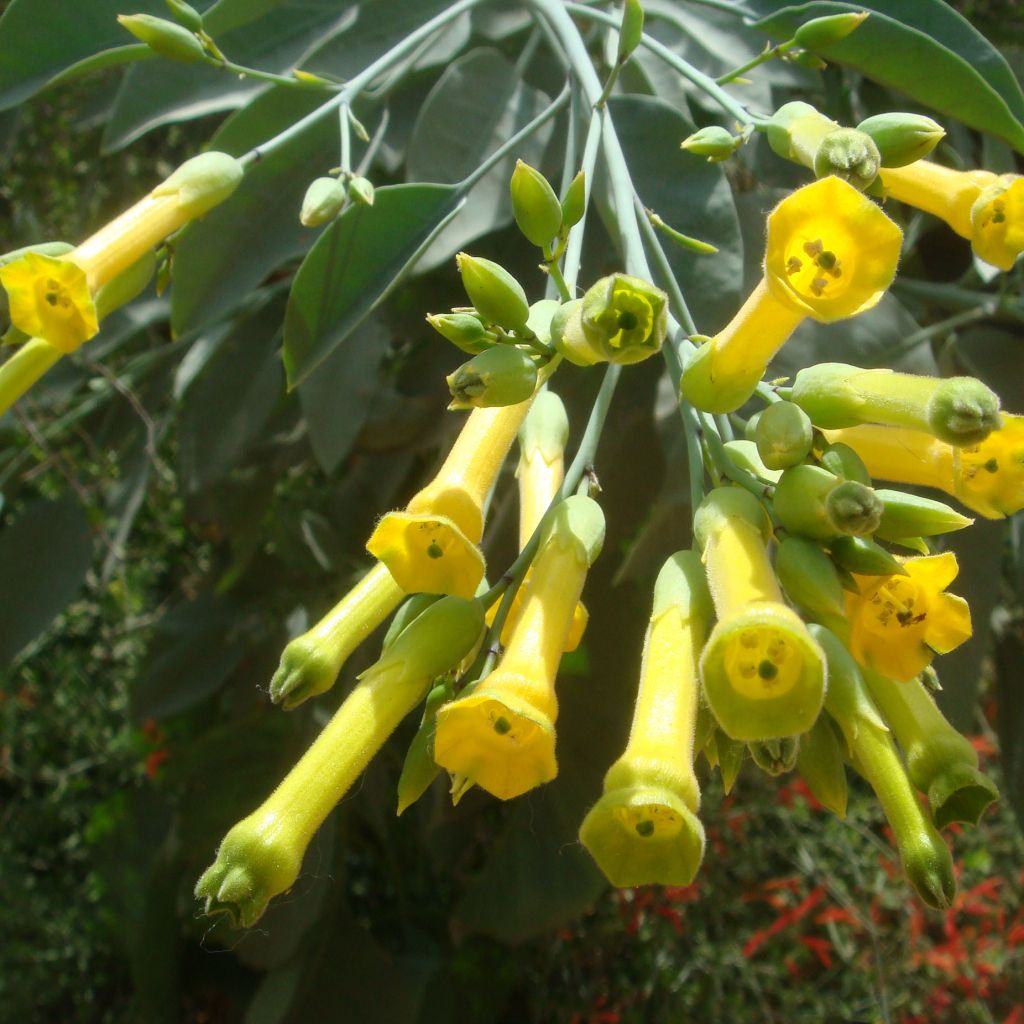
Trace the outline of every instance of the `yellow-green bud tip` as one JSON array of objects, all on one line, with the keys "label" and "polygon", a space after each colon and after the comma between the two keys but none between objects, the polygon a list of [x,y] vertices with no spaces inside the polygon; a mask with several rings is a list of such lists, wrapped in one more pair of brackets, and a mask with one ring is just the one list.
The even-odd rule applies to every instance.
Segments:
[{"label": "yellow-green bud tip", "polygon": [[143,14],[119,15],[117,20],[126,30],[160,56],[182,63],[194,63],[204,58],[205,54],[204,48],[196,36],[181,25],[165,19]]},{"label": "yellow-green bud tip", "polygon": [[524,328],[529,316],[529,306],[524,290],[517,280],[498,264],[492,261],[461,252],[456,255],[456,261],[466,292],[476,310],[487,320],[509,330],[520,330]]},{"label": "yellow-green bud tip", "polygon": [[743,142],[743,138],[735,136],[724,127],[712,125],[700,129],[686,138],[681,144],[681,148],[689,152],[707,157],[709,162],[722,161],[729,158]]},{"label": "yellow-green bud tip", "polygon": [[336,178],[324,176],[314,179],[307,188],[302,204],[299,217],[300,223],[307,227],[319,226],[334,218],[341,210],[347,198],[347,191],[344,185]]},{"label": "yellow-green bud tip", "polygon": [[510,181],[510,189],[514,218],[522,234],[533,244],[539,247],[546,247],[561,229],[563,216],[561,204],[551,185],[542,173],[521,160],[518,160]]},{"label": "yellow-green bud tip", "polygon": [[887,168],[902,167],[924,158],[933,150],[946,134],[944,129],[931,118],[921,114],[891,112],[870,117],[858,124],[857,130],[870,136],[877,146],[881,159],[881,166]]},{"label": "yellow-green bud tip", "polygon": [[799,46],[812,51],[824,49],[845,38],[858,28],[868,16],[869,12],[862,11],[839,14],[812,19],[800,26],[794,34],[794,39]]},{"label": "yellow-green bud tip", "polygon": [[819,178],[835,175],[861,190],[871,185],[877,177],[881,162],[881,157],[876,145],[870,136],[855,129],[841,128],[828,133],[822,140],[815,154],[813,170]]}]

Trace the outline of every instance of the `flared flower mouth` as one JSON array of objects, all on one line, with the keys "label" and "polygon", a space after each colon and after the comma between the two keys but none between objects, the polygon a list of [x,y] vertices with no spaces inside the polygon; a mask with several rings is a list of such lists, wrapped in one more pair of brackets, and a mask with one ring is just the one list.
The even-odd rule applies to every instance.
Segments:
[{"label": "flared flower mouth", "polygon": [[580,840],[612,884],[621,887],[649,884],[686,885],[693,881],[702,860],[705,840],[704,829],[699,819],[676,793],[660,787],[638,786],[611,790],[605,793],[587,815],[580,829]]},{"label": "flared flower mouth", "polygon": [[870,200],[846,182],[831,175],[792,193],[769,215],[765,271],[769,287],[776,299],[824,323],[855,315],[876,305],[895,276],[902,238],[901,230]]},{"label": "flared flower mouth", "polygon": [[485,573],[485,563],[479,548],[473,544],[453,521],[445,516],[392,511],[381,519],[366,545],[367,550],[384,564],[400,587],[408,593],[433,593],[472,598]]},{"label": "flared flower mouth", "polygon": [[8,293],[11,322],[28,335],[41,338],[65,353],[70,353],[99,332],[98,316],[84,271],[72,261],[30,252],[0,269],[0,281]]},{"label": "flared flower mouth", "polygon": [[701,677],[708,704],[724,732],[734,739],[749,741],[799,735],[812,726],[823,704],[825,683],[824,656],[799,617],[790,609],[774,600],[753,603],[733,618],[718,623],[712,632],[701,656]]},{"label": "flared flower mouth", "polygon": [[642,295],[630,289],[618,285],[613,289],[611,306],[597,317],[595,321],[605,333],[607,344],[618,350],[644,344],[651,335],[654,317],[650,302]]},{"label": "flared flower mouth", "polygon": [[970,216],[972,228],[972,248],[979,258],[1005,271],[1010,271],[1024,247],[1024,177],[1013,175],[1003,175],[995,184],[983,189],[972,207]]},{"label": "flared flower mouth", "polygon": [[859,593],[846,595],[847,614],[850,624],[850,651],[861,664],[889,678],[907,682],[927,667],[935,653],[947,653],[966,641],[972,633],[969,607],[962,598],[943,592],[959,572],[956,557],[951,551],[939,555],[908,559],[902,564],[908,575],[880,577],[857,577]]},{"label": "flared flower mouth", "polygon": [[1003,518],[1024,508],[1024,416],[1004,414],[1002,427],[992,433],[980,445],[953,449],[954,495],[971,509],[989,518]]},{"label": "flared flower mouth", "polygon": [[480,689],[443,707],[438,714],[433,754],[437,763],[451,773],[458,773],[499,799],[508,800],[555,778],[557,774],[554,725],[547,714],[512,694],[490,689]]}]

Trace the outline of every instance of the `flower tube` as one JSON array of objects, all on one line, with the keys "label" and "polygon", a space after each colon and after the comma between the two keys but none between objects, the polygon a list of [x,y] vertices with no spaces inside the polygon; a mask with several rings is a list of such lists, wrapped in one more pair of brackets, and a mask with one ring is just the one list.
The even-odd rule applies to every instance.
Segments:
[{"label": "flower tube", "polygon": [[954,821],[976,824],[984,810],[999,796],[995,786],[978,768],[978,755],[972,744],[949,723],[919,679],[897,682],[866,669],[863,676],[870,692],[904,752],[909,776],[916,787],[927,794],[935,823],[940,828]]},{"label": "flower tube", "polygon": [[494,670],[465,695],[443,707],[438,713],[433,755],[438,764],[501,799],[508,800],[556,777],[555,726],[558,708],[554,682],[565,643],[588,570],[600,552],[604,537],[604,518],[599,506],[591,499],[578,494],[563,501],[553,513],[524,591],[521,610],[504,653]]},{"label": "flower tube", "polygon": [[477,643],[483,628],[483,611],[478,602],[449,597],[430,605],[396,640],[374,665],[367,670],[322,732],[267,800],[258,809],[229,830],[219,849],[214,864],[198,879],[195,895],[206,902],[206,912],[226,912],[236,925],[251,926],[261,915],[272,897],[289,889],[298,876],[304,853],[315,832],[404,717],[422,700],[433,680],[458,665]]},{"label": "flower tube", "polygon": [[822,706],[825,684],[824,658],[800,617],[786,605],[767,555],[767,518],[759,502],[747,492],[733,488],[716,488],[704,499],[695,516],[694,533],[703,551],[709,586],[718,619],[700,659],[701,677],[707,702],[724,732],[732,738],[749,742],[797,735],[811,728]]},{"label": "flower tube", "polygon": [[472,597],[483,577],[486,565],[478,546],[482,536],[485,502],[533,400],[506,407],[474,409],[434,480],[414,496],[403,511],[387,513],[377,525],[366,546],[368,551],[383,562],[404,592],[425,592]]},{"label": "flower tube", "polygon": [[903,682],[913,679],[931,663],[935,653],[948,653],[970,638],[972,630],[969,606],[964,599],[944,592],[959,572],[956,557],[951,551],[939,555],[909,558],[902,562],[905,575],[856,577],[858,593],[846,592],[846,617],[848,621],[848,646],[853,656],[862,666]]},{"label": "flower tube", "polygon": [[238,161],[224,153],[208,152],[185,162],[149,194],[68,253],[55,257],[32,251],[0,268],[0,281],[9,295],[11,322],[29,336],[41,338],[67,354],[98,333],[98,317],[94,297],[103,285],[114,280],[173,232],[227,198],[240,183],[244,170]]},{"label": "flower tube", "polygon": [[826,432],[829,441],[845,443],[855,450],[867,466],[872,476],[901,483],[929,486],[944,491],[978,514],[993,519],[1009,516],[1024,507],[1024,415],[1003,415],[1003,425],[978,444],[966,447],[954,447],[922,432],[881,426],[866,425]]},{"label": "flower tube", "polygon": [[704,830],[697,816],[701,796],[693,765],[699,690],[697,662],[713,612],[699,556],[685,550],[672,556],[664,565],[655,584],[652,615],[647,630],[634,715],[626,749],[605,775],[603,795],[587,815],[580,829],[580,839],[613,885],[624,887],[645,884],[687,885],[695,878],[704,850]]},{"label": "flower tube", "polygon": [[959,235],[969,240],[976,256],[1002,270],[1010,271],[1024,247],[1024,177],[1014,174],[997,175],[983,170],[956,171],[927,160],[920,160],[904,167],[883,169],[880,177],[889,196],[932,214],[943,220]]},{"label": "flower tube", "polygon": [[709,412],[724,413],[736,410],[750,397],[772,358],[806,316],[827,324],[875,307],[894,277],[902,239],[900,229],[869,199],[847,183],[831,175],[797,190],[781,202],[768,217],[764,276],[731,322],[696,351],[684,370],[681,381],[682,396],[694,405]]}]

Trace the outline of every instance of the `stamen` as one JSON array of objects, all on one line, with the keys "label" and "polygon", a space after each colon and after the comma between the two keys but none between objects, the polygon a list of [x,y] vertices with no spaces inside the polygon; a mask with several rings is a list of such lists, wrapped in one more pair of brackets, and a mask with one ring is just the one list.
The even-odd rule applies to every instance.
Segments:
[{"label": "stamen", "polygon": [[804,263],[798,258],[794,256],[789,258],[786,265],[786,271],[787,275],[791,275],[800,271]]},{"label": "stamen", "polygon": [[823,242],[819,239],[812,242],[805,242],[803,246],[803,251],[814,260],[823,252]]}]

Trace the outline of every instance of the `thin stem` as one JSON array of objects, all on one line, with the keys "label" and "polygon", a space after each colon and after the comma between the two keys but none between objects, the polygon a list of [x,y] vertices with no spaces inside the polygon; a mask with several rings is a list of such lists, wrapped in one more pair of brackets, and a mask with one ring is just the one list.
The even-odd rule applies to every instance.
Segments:
[{"label": "thin stem", "polygon": [[249,78],[287,87],[307,90],[314,89],[326,91],[333,91],[341,89],[341,85],[325,81],[306,80],[256,69],[237,64],[229,60],[210,57],[206,62],[211,66],[237,75],[242,78]]},{"label": "thin stem", "polygon": [[[713,99],[724,109],[744,125],[756,125],[766,120],[753,114],[721,88],[714,80],[674,53],[670,49],[651,37],[644,34],[639,45],[648,49]],[[569,2],[564,5],[564,11],[608,25],[615,26],[619,23],[614,15],[592,9],[579,3]],[[600,88],[594,98],[600,95]]]},{"label": "thin stem", "polygon": [[573,296],[558,265],[558,260],[549,244],[542,248],[546,271],[554,283],[561,301],[566,302],[570,301]]},{"label": "thin stem", "polygon": [[1005,315],[1017,320],[1024,320],[1024,305],[1010,294],[998,295],[967,288],[910,279],[899,279],[893,283],[893,290],[899,293],[934,302],[947,308],[958,309],[974,309],[980,306],[988,309],[991,316]]},{"label": "thin stem", "polygon": [[[602,126],[602,114],[594,109],[591,114],[585,140],[581,167],[584,177],[585,210],[589,212],[596,162],[601,142]],[[585,231],[586,215],[570,230],[563,265],[563,275],[571,297],[575,289],[582,257],[582,247]]]},{"label": "thin stem", "polygon": [[992,316],[994,303],[990,302],[982,307],[963,311],[913,332],[884,353],[884,361],[888,361],[911,351],[918,346],[936,337],[959,328],[988,318]]},{"label": "thin stem", "polygon": [[734,81],[747,72],[771,60],[781,56],[797,44],[792,39],[766,49],[746,63],[715,79],[717,85],[724,85]]},{"label": "thin stem", "polygon": [[340,142],[340,168],[342,173],[345,177],[351,173],[351,141],[349,117],[349,103],[343,103],[338,107]]},{"label": "thin stem", "polygon": [[289,142],[342,104],[351,104],[372,81],[426,41],[433,34],[463,13],[479,4],[483,0],[459,0],[451,6],[410,33],[401,41],[355,76],[341,90],[320,106],[259,146],[253,148],[240,158],[240,162],[245,166],[258,160]]}]

